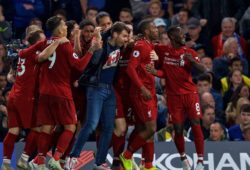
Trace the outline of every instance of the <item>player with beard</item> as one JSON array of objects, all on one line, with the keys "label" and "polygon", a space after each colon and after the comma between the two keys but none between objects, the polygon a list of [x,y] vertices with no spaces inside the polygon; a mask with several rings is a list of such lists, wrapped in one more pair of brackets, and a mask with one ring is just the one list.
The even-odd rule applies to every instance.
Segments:
[{"label": "player with beard", "polygon": [[129,97],[131,97],[132,108],[135,115],[136,126],[130,137],[127,149],[119,157],[122,163],[125,170],[132,170],[132,159],[133,153],[137,151],[139,148],[143,148],[143,152],[148,154],[143,154],[145,158],[145,162],[143,170],[155,170],[152,164],[153,160],[154,150],[153,134],[154,135],[156,129],[157,107],[157,103],[155,85],[155,80],[154,76],[147,72],[145,68],[146,64],[150,64],[154,65],[154,61],[152,59],[152,55],[154,55],[154,45],[151,43],[158,38],[158,30],[151,19],[147,19],[141,21],[138,26],[139,30],[143,37],[136,42],[132,51],[131,57],[128,65],[127,72],[131,80],[130,93],[134,95]]},{"label": "player with beard", "polygon": [[160,70],[155,70],[152,65],[147,65],[146,69],[154,75],[161,77],[166,79],[167,106],[169,110],[170,115],[170,119],[174,126],[175,134],[174,141],[181,158],[183,167],[184,170],[192,170],[187,158],[185,151],[185,145],[183,133],[184,129],[184,123],[187,118],[190,122],[194,136],[194,141],[198,158],[197,166],[195,170],[204,170],[203,162],[204,148],[204,140],[203,135],[200,124],[200,120],[202,115],[199,102],[199,98],[196,85],[192,82],[192,76],[191,72],[193,67],[202,72],[206,71],[205,70],[204,66],[199,63],[199,59],[195,51],[185,46],[185,37],[183,31],[180,27],[174,26],[169,28],[168,32],[167,32],[171,42],[171,45],[167,46],[161,45],[155,47],[155,52],[159,55],[160,61]]}]

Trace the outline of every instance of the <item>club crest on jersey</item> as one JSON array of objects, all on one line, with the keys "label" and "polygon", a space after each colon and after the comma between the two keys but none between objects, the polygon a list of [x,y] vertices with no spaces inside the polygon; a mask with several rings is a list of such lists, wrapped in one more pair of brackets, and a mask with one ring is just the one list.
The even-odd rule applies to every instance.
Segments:
[{"label": "club crest on jersey", "polygon": [[136,50],[136,51],[133,52],[133,57],[137,58],[138,56],[139,58],[140,52]]},{"label": "club crest on jersey", "polygon": [[75,53],[73,53],[73,57],[76,59],[79,59],[78,55]]},{"label": "club crest on jersey", "polygon": [[183,67],[185,64],[184,58],[184,54],[183,53],[180,57],[180,59],[179,66]]}]

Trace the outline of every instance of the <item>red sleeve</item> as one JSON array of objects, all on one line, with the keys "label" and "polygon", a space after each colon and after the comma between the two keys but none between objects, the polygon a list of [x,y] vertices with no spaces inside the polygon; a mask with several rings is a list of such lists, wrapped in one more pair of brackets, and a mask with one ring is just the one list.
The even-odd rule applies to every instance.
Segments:
[{"label": "red sleeve", "polygon": [[127,69],[127,73],[133,83],[139,88],[140,88],[144,85],[143,84],[138,76],[137,71],[136,73],[136,68],[139,66],[141,57],[142,57],[142,53],[143,47],[138,45],[134,47],[132,51],[130,59],[128,65]]},{"label": "red sleeve", "polygon": [[79,57],[74,51],[73,48],[70,44],[69,42],[66,48],[69,48],[69,62],[71,66],[72,67],[73,67],[78,70],[82,72],[87,66],[93,54],[88,52],[83,56],[82,56],[80,60]]},{"label": "red sleeve", "polygon": [[193,58],[196,62],[200,63],[200,58],[198,56],[197,52],[191,49],[189,49],[190,53],[191,53]]},{"label": "red sleeve", "polygon": [[46,40],[42,41],[40,41],[33,45],[27,48],[22,50],[19,52],[19,56],[27,57],[31,56],[38,51],[42,51],[45,47],[46,43]]}]

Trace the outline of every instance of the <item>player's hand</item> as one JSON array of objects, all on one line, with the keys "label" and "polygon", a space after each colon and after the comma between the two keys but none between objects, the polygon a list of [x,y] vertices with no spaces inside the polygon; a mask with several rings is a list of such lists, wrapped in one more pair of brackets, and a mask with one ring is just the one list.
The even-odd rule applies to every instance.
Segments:
[{"label": "player's hand", "polygon": [[103,42],[101,40],[94,38],[96,39],[92,39],[91,46],[89,49],[89,51],[93,53],[93,52],[102,48],[102,46]]},{"label": "player's hand", "polygon": [[81,32],[82,31],[78,28],[76,29],[75,29],[73,33],[75,39],[76,37],[79,38],[80,38]]},{"label": "player's hand", "polygon": [[102,39],[101,34],[102,28],[100,27],[96,27],[94,33],[94,37],[99,40],[101,40]]},{"label": "player's hand", "polygon": [[157,73],[157,71],[152,64],[147,64],[145,67],[146,71],[151,74],[154,75],[158,74]]},{"label": "player's hand", "polygon": [[192,63],[196,61],[194,60],[192,54],[189,53],[185,53],[184,56],[184,60],[186,58],[187,59]]},{"label": "player's hand", "polygon": [[142,97],[143,95],[144,99],[149,100],[153,99],[152,98],[152,96],[149,90],[144,86],[141,88]]},{"label": "player's hand", "polygon": [[155,51],[153,49],[150,53],[150,57],[151,61],[155,61],[160,59],[159,58]]},{"label": "player's hand", "polygon": [[70,41],[65,37],[63,37],[58,39],[60,45],[61,44],[66,43]]}]

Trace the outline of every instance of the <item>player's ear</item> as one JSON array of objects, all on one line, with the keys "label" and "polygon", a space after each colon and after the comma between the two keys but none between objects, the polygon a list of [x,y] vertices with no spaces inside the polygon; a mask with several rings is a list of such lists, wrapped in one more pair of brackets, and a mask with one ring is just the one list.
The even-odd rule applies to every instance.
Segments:
[{"label": "player's ear", "polygon": [[118,33],[117,32],[113,32],[112,36],[113,38],[117,38],[118,37]]}]

